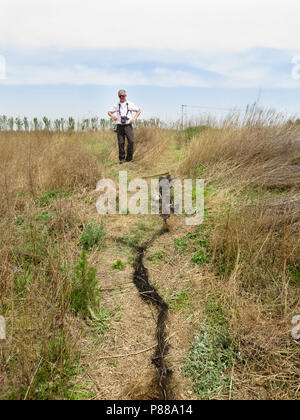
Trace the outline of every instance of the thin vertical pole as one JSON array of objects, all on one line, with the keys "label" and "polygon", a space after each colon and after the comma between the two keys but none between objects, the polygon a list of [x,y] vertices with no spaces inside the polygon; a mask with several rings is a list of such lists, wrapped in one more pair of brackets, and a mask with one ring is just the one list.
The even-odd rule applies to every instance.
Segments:
[{"label": "thin vertical pole", "polygon": [[181,128],[183,131],[184,125],[184,106],[186,106],[182,104],[181,107],[182,108],[181,113]]}]

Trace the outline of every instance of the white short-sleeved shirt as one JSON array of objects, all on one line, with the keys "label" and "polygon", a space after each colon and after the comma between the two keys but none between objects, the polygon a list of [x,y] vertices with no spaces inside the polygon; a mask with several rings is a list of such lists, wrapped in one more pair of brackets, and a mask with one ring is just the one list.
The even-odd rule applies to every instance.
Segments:
[{"label": "white short-sleeved shirt", "polygon": [[[135,113],[139,111],[140,109],[134,103],[129,101],[122,102],[120,102],[114,105],[109,111],[109,112],[118,114],[117,117],[118,117],[117,124],[121,124],[121,116],[126,116],[126,113],[128,118],[127,122],[129,123],[135,116]],[[127,103],[128,105],[128,115],[127,112]],[[119,104],[120,106],[120,113],[119,110]]]}]

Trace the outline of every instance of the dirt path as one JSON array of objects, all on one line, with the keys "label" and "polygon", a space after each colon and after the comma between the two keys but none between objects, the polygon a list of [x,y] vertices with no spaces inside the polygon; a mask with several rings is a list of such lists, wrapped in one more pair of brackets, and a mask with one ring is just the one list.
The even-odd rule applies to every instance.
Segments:
[{"label": "dirt path", "polygon": [[[182,255],[174,254],[174,239],[188,232],[182,216],[171,216],[168,229],[164,228],[153,242],[148,242],[156,232],[160,231],[162,224],[162,217],[153,215],[118,215],[105,217],[105,224],[108,235],[107,248],[90,255],[90,261],[97,269],[97,275],[103,291],[102,307],[113,308],[121,308],[112,320],[112,327],[104,336],[86,337],[83,343],[85,350],[85,357],[83,361],[87,368],[80,380],[87,382],[92,389],[96,399],[198,399],[192,390],[192,384],[184,375],[182,371],[183,364],[194,334],[201,322],[201,307],[194,293],[200,283],[202,275],[197,268],[192,268]],[[184,289],[192,289],[190,302],[183,308],[172,304],[167,313],[167,302],[171,302]],[[139,226],[138,233],[142,238],[135,249],[123,243],[118,243],[115,238],[130,237],[135,229]],[[156,305],[149,299],[141,299],[140,293],[145,292],[145,287],[155,297]],[[163,260],[154,262],[148,259],[149,254],[161,254],[165,255]],[[125,270],[116,270],[111,267],[118,259],[125,263]],[[135,170],[133,165],[128,176],[133,178]],[[156,296],[151,286],[154,285],[157,292]],[[149,273],[149,283],[144,280]]]}]

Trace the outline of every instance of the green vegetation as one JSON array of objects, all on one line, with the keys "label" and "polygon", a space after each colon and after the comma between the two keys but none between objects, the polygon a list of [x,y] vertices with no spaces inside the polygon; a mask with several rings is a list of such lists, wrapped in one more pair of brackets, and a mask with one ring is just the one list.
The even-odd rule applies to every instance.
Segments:
[{"label": "green vegetation", "polygon": [[183,131],[185,139],[189,141],[194,137],[200,134],[204,131],[208,129],[209,127],[205,125],[202,125],[198,126],[193,126],[185,128]]},{"label": "green vegetation", "polygon": [[64,189],[60,189],[56,190],[51,190],[40,195],[40,196],[37,201],[37,204],[42,207],[46,207],[50,205],[53,200],[60,198],[67,197],[71,196],[72,193],[71,192]]},{"label": "green vegetation", "polygon": [[156,221],[152,221],[151,223],[147,223],[140,221],[139,221],[130,229],[130,233],[131,234],[122,236],[129,246],[133,246],[138,244],[150,236],[152,231],[153,233],[153,228],[157,225]]},{"label": "green vegetation", "polygon": [[212,399],[221,397],[228,394],[231,383],[230,370],[234,363],[238,362],[240,358],[232,343],[228,328],[228,323],[222,308],[219,303],[212,301],[207,304],[206,312],[207,314],[206,324],[195,337],[184,366],[184,373],[192,379],[194,391],[198,394],[201,399]]},{"label": "green vegetation", "polygon": [[[146,254],[150,282],[169,306],[171,315],[167,322],[167,339],[178,336],[171,343],[175,352],[168,366],[185,376],[180,379],[187,399],[195,391],[199,398],[274,399],[299,399],[299,345],[290,335],[292,314],[299,314],[300,267],[299,202],[299,124],[282,122],[281,116],[250,109],[249,116],[230,116],[222,126],[207,129],[203,126],[182,130],[141,127],[136,130],[135,162],[127,164],[128,180],[143,176],[148,182],[153,174],[166,172],[184,178],[201,178],[205,180],[205,223],[187,232],[183,217],[175,215],[168,220],[169,232],[156,240]],[[85,119],[80,126],[73,118],[51,120],[0,117],[0,306],[0,313],[7,321],[7,339],[0,342],[0,399],[22,399],[141,398],[137,385],[129,394],[125,384],[136,384],[131,354],[138,353],[142,368],[149,362],[151,341],[155,334],[155,311],[148,310],[141,301],[132,283],[132,265],[137,261],[135,245],[143,245],[162,225],[161,217],[146,215],[96,218],[95,202],[97,198],[95,187],[100,178],[110,176],[117,181],[119,168],[115,134],[110,129],[110,124],[95,118]],[[111,247],[106,250],[106,233]],[[113,243],[115,236],[126,240]],[[196,190],[193,186],[191,192],[194,201]],[[160,121],[152,121],[158,128]]]},{"label": "green vegetation", "polygon": [[163,261],[165,257],[165,254],[163,252],[159,251],[157,252],[152,254],[147,257],[147,261],[148,260],[154,263],[158,263]]},{"label": "green vegetation", "polygon": [[[64,332],[61,332],[57,337],[53,338],[46,342],[41,350],[41,354],[40,365],[38,369],[32,385],[32,393],[31,398],[37,400],[54,400],[59,398],[66,399],[70,399],[73,387],[72,381],[75,376],[80,370],[79,361],[79,353],[72,350],[70,341]],[[75,394],[72,399],[76,399]]]},{"label": "green vegetation", "polygon": [[89,251],[95,248],[100,249],[104,247],[105,245],[105,240],[106,234],[105,232],[103,220],[102,220],[100,224],[97,224],[93,219],[86,227],[84,231],[81,235],[79,240],[79,244],[81,245],[83,249]]},{"label": "green vegetation", "polygon": [[189,250],[191,251],[197,249],[196,253],[193,254],[192,259],[192,263],[200,265],[205,264],[210,262],[211,253],[210,246],[210,242],[208,234],[208,229],[206,225],[202,225],[194,232],[189,233],[183,237],[174,239],[174,245],[178,252],[182,254]]},{"label": "green vegetation", "polygon": [[187,242],[185,237],[181,238],[176,238],[174,241],[174,245],[178,252],[180,253],[184,253],[187,249]]},{"label": "green vegetation", "polygon": [[182,291],[174,296],[168,301],[170,309],[176,311],[180,311],[185,310],[191,308],[191,306],[193,302],[192,292],[191,292],[190,288],[186,287],[182,289]]},{"label": "green vegetation", "polygon": [[43,342],[40,351],[40,359],[36,368],[36,371],[31,384],[27,387],[21,386],[17,389],[11,390],[5,399],[12,400],[26,399],[43,400],[74,400],[84,398],[92,398],[93,394],[85,390],[83,386],[79,387],[74,385],[74,380],[76,376],[82,369],[79,359],[79,352],[72,348],[70,339],[63,331],[59,331],[57,336]]},{"label": "green vegetation", "polygon": [[98,282],[96,278],[96,269],[93,267],[88,267],[88,263],[85,251],[82,251],[81,260],[77,264],[75,268],[75,274],[72,280],[72,286],[71,297],[70,301],[71,307],[75,312],[80,314],[85,317],[90,317],[90,310],[97,311],[99,308],[101,301],[101,290]]},{"label": "green vegetation", "polygon": [[72,279],[70,302],[71,309],[77,314],[80,314],[83,318],[93,320],[94,328],[103,334],[110,326],[110,320],[112,316],[116,311],[108,311],[101,306],[102,296],[98,280],[96,278],[96,269],[93,267],[89,267],[85,251],[82,251],[81,259],[80,259],[75,268],[75,274]]},{"label": "green vegetation", "polygon": [[289,266],[289,271],[291,279],[291,283],[296,286],[300,286],[300,262],[298,262],[294,264]]},{"label": "green vegetation", "polygon": [[209,262],[210,261],[208,256],[204,255],[202,251],[200,250],[193,255],[192,260],[193,263],[199,265],[205,264]]},{"label": "green vegetation", "polygon": [[122,261],[118,259],[115,263],[112,264],[112,268],[116,270],[123,270],[125,269],[125,265]]},{"label": "green vegetation", "polygon": [[[113,127],[113,121],[111,118],[110,120],[102,118],[101,119],[97,116],[82,119],[77,121],[71,116],[66,119],[64,118],[58,118],[54,120],[51,120],[45,116],[40,119],[36,118],[36,117],[30,120],[26,117],[22,118],[18,117],[8,117],[4,115],[0,115],[0,131],[12,131],[16,129],[18,131],[44,131],[65,132],[78,130],[84,132],[94,132],[100,130],[105,131]],[[141,127],[147,127],[160,128],[168,126],[164,122],[157,118],[151,118],[147,120],[140,119],[136,122],[136,126]]]}]

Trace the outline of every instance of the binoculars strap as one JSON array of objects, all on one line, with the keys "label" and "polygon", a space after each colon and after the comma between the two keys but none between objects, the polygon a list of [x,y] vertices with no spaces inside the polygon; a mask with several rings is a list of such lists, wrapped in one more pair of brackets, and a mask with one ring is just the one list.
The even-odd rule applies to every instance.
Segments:
[{"label": "binoculars strap", "polygon": [[[127,111],[126,116],[127,117],[129,110],[128,102],[126,103],[127,107]],[[121,111],[120,113],[121,108],[121,104],[119,102],[119,113],[121,117]]]}]

